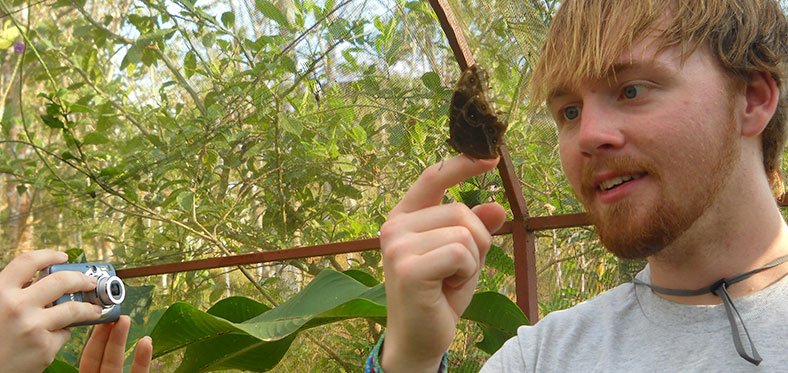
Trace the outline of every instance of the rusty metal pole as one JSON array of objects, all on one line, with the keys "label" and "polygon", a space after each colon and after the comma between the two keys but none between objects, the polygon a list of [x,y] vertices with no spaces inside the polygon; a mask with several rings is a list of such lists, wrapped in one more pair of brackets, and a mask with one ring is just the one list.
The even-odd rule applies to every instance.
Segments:
[{"label": "rusty metal pole", "polygon": [[[122,278],[130,278],[166,274],[250,264],[317,257],[380,249],[379,238],[369,238],[326,244],[282,249],[264,252],[260,252],[193,260],[119,269],[116,274]],[[571,214],[565,215],[538,217],[533,217],[527,220],[525,226],[528,231],[537,231],[580,226],[588,223],[585,214]],[[513,234],[516,225],[520,225],[520,222],[508,221],[493,235],[506,235]]]},{"label": "rusty metal pole", "polygon": [[527,207],[517,175],[513,172],[514,168],[506,145],[500,147],[501,158],[498,167],[513,215],[512,226],[512,233],[515,269],[516,301],[532,325],[538,321],[537,283],[536,274],[536,243],[533,231],[527,229],[527,223],[530,219]]},{"label": "rusty metal pole", "polygon": [[130,278],[208,269],[288,260],[356,252],[378,249],[380,246],[378,237],[319,245],[292,248],[280,250],[234,255],[180,262],[160,264],[126,269],[117,270],[117,276],[121,278]]},{"label": "rusty metal pole", "polygon": [[430,0],[430,4],[435,12],[437,17],[457,61],[461,71],[465,70],[476,63],[468,45],[461,28],[458,24],[455,17],[447,0]]}]

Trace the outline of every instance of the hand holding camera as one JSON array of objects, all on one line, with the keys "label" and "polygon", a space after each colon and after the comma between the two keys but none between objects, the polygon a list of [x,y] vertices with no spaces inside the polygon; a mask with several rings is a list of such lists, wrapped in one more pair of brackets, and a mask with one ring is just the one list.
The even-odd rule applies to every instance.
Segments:
[{"label": "hand holding camera", "polygon": [[[129,325],[128,317],[119,318],[119,306],[126,288],[109,267],[77,269],[49,268],[49,274],[33,282],[38,273],[54,265],[59,265],[68,259],[65,253],[49,250],[38,250],[20,255],[9,263],[0,273],[0,328],[3,332],[3,337],[0,341],[0,359],[4,371],[21,372],[32,372],[43,371],[54,359],[57,352],[70,338],[69,326],[102,322],[111,323],[115,320],[120,320],[113,324],[102,325],[93,333],[107,336],[91,336],[82,359],[82,364],[104,371],[120,371],[113,368],[118,360],[122,365]],[[152,348],[149,337],[139,342],[135,359],[136,372],[147,372]],[[70,299],[83,301],[65,301]]]},{"label": "hand holding camera", "polygon": [[121,279],[116,276],[114,268],[110,263],[68,263],[49,266],[42,273],[46,276],[65,271],[80,272],[96,280],[96,288],[88,291],[64,294],[52,303],[53,307],[70,301],[85,302],[101,307],[101,317],[96,320],[88,320],[71,324],[71,326],[88,325],[103,323],[108,323],[117,321],[120,315],[121,304],[125,298],[125,287]]}]

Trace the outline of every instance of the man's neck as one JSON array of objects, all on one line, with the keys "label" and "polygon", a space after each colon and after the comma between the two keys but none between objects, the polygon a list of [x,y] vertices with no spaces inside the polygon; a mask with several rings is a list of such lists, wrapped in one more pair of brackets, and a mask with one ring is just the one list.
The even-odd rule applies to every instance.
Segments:
[{"label": "man's neck", "polygon": [[[772,198],[747,198],[744,205],[730,211],[712,211],[710,215],[703,217],[669,247],[658,254],[648,258],[652,284],[660,287],[691,290],[705,287],[722,278],[732,277],[758,268],[779,257],[788,254],[788,228]],[[758,274],[733,286],[729,290],[732,297],[736,298],[761,290],[788,274],[788,263]],[[720,304],[720,298],[712,294],[691,297],[661,296],[676,303],[699,304]]]}]

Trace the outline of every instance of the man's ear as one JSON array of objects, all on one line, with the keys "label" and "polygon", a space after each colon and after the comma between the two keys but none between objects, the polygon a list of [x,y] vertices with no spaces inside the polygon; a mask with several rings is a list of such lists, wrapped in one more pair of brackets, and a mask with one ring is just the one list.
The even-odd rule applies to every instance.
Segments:
[{"label": "man's ear", "polygon": [[750,137],[759,135],[764,129],[774,115],[780,96],[780,92],[774,79],[770,73],[766,72],[756,72],[751,74],[745,88],[744,97],[746,103],[744,111],[741,113],[742,117],[742,135]]}]

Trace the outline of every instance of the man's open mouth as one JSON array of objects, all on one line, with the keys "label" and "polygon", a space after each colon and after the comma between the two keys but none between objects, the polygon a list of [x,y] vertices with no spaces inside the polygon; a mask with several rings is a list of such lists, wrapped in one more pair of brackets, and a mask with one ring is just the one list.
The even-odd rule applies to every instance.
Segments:
[{"label": "man's open mouth", "polygon": [[600,191],[608,191],[613,189],[630,181],[635,180],[641,177],[643,175],[622,175],[624,176],[615,177],[601,182],[598,187]]}]

